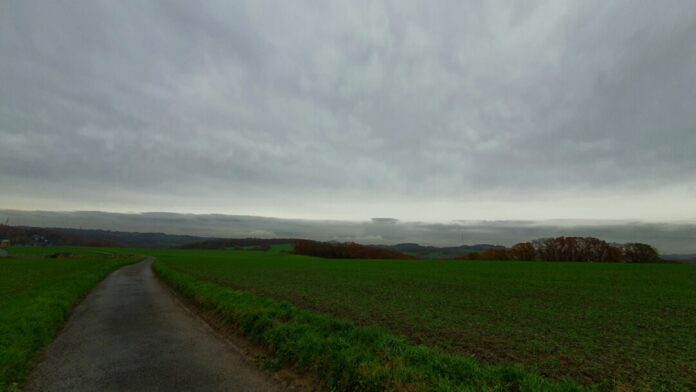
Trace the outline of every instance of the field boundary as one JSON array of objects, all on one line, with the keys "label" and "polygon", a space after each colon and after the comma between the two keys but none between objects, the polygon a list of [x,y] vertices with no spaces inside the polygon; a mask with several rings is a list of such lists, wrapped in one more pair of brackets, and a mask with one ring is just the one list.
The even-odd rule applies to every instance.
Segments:
[{"label": "field boundary", "polygon": [[251,342],[239,333],[237,329],[233,328],[214,312],[203,308],[191,299],[183,296],[174,289],[153,267],[152,269],[158,282],[177,304],[190,314],[198,319],[215,335],[222,340],[232,349],[243,357],[245,361],[267,372],[269,376],[289,388],[310,391],[323,391],[327,389],[322,386],[320,380],[313,374],[299,373],[287,367],[280,369],[272,368],[272,353],[265,347]]},{"label": "field boundary", "polygon": [[336,391],[505,391],[580,391],[593,390],[570,381],[554,382],[516,366],[481,364],[469,357],[446,353],[434,348],[411,344],[404,338],[390,334],[379,328],[357,326],[351,323],[297,308],[293,305],[196,279],[189,275],[168,267],[165,262],[158,260],[152,265],[154,273],[177,294],[201,312],[215,320],[214,325],[237,333],[269,355],[267,366],[273,370],[287,368],[316,376],[326,388]]}]

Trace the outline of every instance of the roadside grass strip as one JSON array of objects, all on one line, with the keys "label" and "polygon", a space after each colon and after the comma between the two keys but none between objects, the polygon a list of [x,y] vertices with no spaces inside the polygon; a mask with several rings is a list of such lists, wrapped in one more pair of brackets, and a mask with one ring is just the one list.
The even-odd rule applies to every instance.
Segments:
[{"label": "roadside grass strip", "polygon": [[187,301],[204,311],[209,312],[256,344],[265,347],[272,356],[270,368],[290,367],[303,372],[311,372],[319,377],[328,389],[334,391],[542,391],[585,391],[594,390],[569,381],[554,382],[516,366],[481,364],[469,357],[447,353],[434,348],[410,343],[403,338],[374,327],[361,326],[297,308],[292,305],[200,280],[171,268],[161,261],[155,261],[153,268],[157,275]]},{"label": "roadside grass strip", "polygon": [[0,261],[1,283],[4,291],[0,297],[0,391],[11,390],[20,390],[27,375],[39,357],[41,352],[55,337],[69,317],[72,310],[86,294],[116,268],[140,259],[129,257],[98,259],[91,255],[91,259],[69,260],[48,260],[44,258],[32,257]]}]

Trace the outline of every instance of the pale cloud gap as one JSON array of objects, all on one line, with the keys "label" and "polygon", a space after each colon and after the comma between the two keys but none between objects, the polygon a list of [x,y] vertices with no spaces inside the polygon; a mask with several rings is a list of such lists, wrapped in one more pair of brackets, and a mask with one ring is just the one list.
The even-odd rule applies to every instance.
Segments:
[{"label": "pale cloud gap", "polygon": [[257,214],[292,217],[356,219],[385,216],[419,220],[585,218],[696,219],[696,39],[696,5],[689,1],[642,2],[564,1],[551,0],[529,2],[417,1],[293,2],[251,1],[228,2],[146,1],[4,2],[0,8],[0,202],[1,208],[134,211],[160,210]]}]

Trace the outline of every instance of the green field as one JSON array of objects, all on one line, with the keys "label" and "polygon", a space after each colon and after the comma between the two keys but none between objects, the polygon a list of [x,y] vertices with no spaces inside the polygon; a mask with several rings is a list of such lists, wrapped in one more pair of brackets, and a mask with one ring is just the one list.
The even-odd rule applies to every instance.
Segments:
[{"label": "green field", "polygon": [[[329,260],[291,255],[280,252],[236,251],[159,251],[156,267],[191,298],[215,302],[216,295],[231,302],[239,300],[219,286],[228,287],[287,302],[297,307],[366,326],[376,326],[416,343],[434,347],[483,364],[519,364],[532,373],[537,372],[553,380],[569,379],[604,390],[696,390],[696,266],[685,265],[498,262],[349,260]],[[270,317],[267,323],[248,327],[263,329],[286,321],[276,318],[278,310],[254,314],[256,318]],[[481,368],[479,372],[500,376],[500,371]],[[427,362],[439,355],[431,353],[418,360]],[[261,308],[275,309],[273,305],[265,304]]]},{"label": "green field", "polygon": [[[19,248],[12,249],[12,257],[0,259],[0,390],[12,389],[21,384],[40,352],[53,338],[67,319],[70,311],[82,297],[111,271],[128,263],[138,261],[140,257],[107,254],[104,250],[84,248]],[[72,255],[62,258],[49,258],[48,256],[57,252],[69,253]]]},{"label": "green field", "polygon": [[[583,389],[578,384],[601,390],[675,391],[696,389],[696,266],[686,265],[436,261],[428,260],[329,260],[287,254],[289,246],[275,246],[269,251],[156,250],[89,248],[15,248],[11,259],[0,259],[0,390],[22,382],[40,352],[60,329],[72,309],[89,290],[114,269],[142,258],[131,254],[157,255],[156,272],[185,298],[216,314],[255,342],[268,348],[273,356],[266,365],[272,367],[288,366],[317,374],[333,390],[468,390],[571,391]],[[71,254],[66,258],[48,258],[58,251]]]}]

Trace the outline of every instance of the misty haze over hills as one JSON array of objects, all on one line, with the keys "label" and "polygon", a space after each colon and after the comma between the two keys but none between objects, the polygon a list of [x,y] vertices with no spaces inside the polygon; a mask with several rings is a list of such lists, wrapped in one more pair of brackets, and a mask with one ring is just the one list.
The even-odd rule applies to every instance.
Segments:
[{"label": "misty haze over hills", "polygon": [[388,218],[375,218],[369,221],[340,221],[287,219],[253,216],[210,214],[186,214],[159,212],[141,213],[115,213],[92,211],[76,211],[72,212],[0,210],[0,219],[3,223],[8,218],[11,225],[76,228],[144,232],[159,232],[171,234],[227,238],[256,237],[261,238],[304,238],[327,241],[353,241],[366,244],[393,244],[411,242],[427,245],[444,246],[484,243],[509,246],[517,242],[539,238],[561,236],[593,236],[612,242],[644,242],[653,245],[663,254],[677,254],[696,253],[696,223],[690,222],[674,223],[657,223],[633,221],[587,221],[565,220],[530,221],[455,221],[444,223],[411,222]]}]

